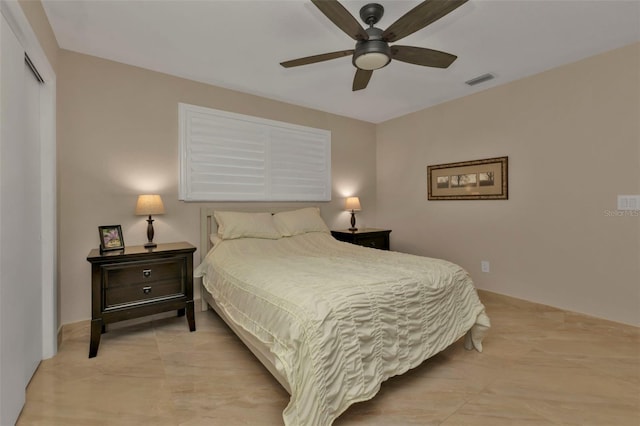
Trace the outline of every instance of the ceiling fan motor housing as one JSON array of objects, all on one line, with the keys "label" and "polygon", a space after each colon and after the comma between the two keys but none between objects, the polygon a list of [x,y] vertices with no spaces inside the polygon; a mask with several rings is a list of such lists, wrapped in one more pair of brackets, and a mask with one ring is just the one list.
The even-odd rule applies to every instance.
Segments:
[{"label": "ceiling fan motor housing", "polygon": [[382,5],[375,3],[371,3],[366,5],[361,8],[359,13],[361,18],[367,25],[372,26],[376,24],[380,20],[384,13],[384,8]]},{"label": "ceiling fan motor housing", "polygon": [[382,30],[375,27],[371,27],[365,30],[369,36],[369,40],[362,40],[357,42],[353,56],[352,62],[355,67],[365,70],[373,70],[381,68],[385,66],[390,62],[391,56],[391,51],[388,43],[382,40]]}]

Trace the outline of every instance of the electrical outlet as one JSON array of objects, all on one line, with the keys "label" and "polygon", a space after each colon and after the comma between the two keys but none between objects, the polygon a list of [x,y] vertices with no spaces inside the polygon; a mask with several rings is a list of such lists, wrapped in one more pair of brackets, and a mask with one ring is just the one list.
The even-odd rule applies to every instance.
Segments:
[{"label": "electrical outlet", "polygon": [[490,262],[488,261],[481,261],[481,268],[482,272],[487,273],[491,272],[490,271]]}]

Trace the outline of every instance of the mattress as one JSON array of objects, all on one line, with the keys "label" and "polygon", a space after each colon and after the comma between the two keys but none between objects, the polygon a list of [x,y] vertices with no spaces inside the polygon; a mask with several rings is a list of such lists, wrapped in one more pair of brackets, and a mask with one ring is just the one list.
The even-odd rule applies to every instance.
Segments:
[{"label": "mattress", "polygon": [[326,232],[312,232],[273,240],[252,238],[219,241],[193,274],[203,277],[203,283],[227,317],[269,349],[276,369],[289,383],[291,399],[283,413],[284,425],[329,425],[353,403],[370,399],[378,392],[383,381],[413,368],[467,334],[467,345],[481,351],[483,337],[490,324],[469,275],[458,265],[442,260],[372,249],[336,241]]}]

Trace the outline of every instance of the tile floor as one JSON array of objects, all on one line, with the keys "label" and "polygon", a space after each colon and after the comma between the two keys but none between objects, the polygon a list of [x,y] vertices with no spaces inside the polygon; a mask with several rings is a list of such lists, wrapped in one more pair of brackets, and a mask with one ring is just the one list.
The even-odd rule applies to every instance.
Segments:
[{"label": "tile floor", "polygon": [[[607,426],[640,425],[640,329],[589,317],[486,292],[479,292],[492,322],[492,329],[485,341],[483,353],[463,350],[462,340],[405,375],[388,380],[374,399],[350,407],[333,425],[339,426],[356,425],[488,425],[588,425]],[[281,413],[288,401],[288,395],[212,311],[196,313],[197,332],[189,334],[185,318],[168,318],[111,330],[103,336],[97,358],[88,359],[89,331],[87,323],[66,327],[64,340],[57,356],[41,363],[27,390],[27,401],[17,425],[82,425],[189,426],[282,425]]]}]

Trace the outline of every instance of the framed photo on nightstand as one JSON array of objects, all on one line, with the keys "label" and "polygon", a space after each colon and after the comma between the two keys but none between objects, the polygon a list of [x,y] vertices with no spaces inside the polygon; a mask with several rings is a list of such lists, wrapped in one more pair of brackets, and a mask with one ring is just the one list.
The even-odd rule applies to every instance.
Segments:
[{"label": "framed photo on nightstand", "polygon": [[99,226],[100,244],[100,252],[116,250],[121,250],[125,248],[121,225],[110,225],[106,226]]}]

